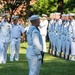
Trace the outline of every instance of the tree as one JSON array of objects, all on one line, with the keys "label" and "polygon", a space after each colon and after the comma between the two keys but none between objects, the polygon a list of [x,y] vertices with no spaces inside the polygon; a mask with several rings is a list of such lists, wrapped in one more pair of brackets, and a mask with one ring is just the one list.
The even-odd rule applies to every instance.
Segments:
[{"label": "tree", "polygon": [[[24,3],[25,5],[25,0],[2,0],[3,1],[1,1],[3,5],[4,3],[4,13],[9,13],[10,14],[10,18],[9,21],[11,21],[11,16],[13,15],[17,15],[22,16],[21,13],[23,11]],[[22,14],[24,14],[23,12]],[[16,14],[16,12],[17,12],[17,13]]]},{"label": "tree", "polygon": [[[64,12],[68,13],[72,12],[75,13],[75,0],[66,0],[65,4],[64,8]],[[64,1],[65,1],[65,0],[64,0]]]},{"label": "tree", "polygon": [[44,13],[48,15],[52,12],[55,12],[57,9],[56,4],[57,0],[36,0],[38,1],[34,4],[33,5],[30,10],[36,13],[37,14],[42,15],[40,14]]},{"label": "tree", "polygon": [[[25,20],[28,16],[28,13],[30,9],[29,10],[30,6],[30,1],[33,1],[31,0],[2,0],[0,1],[3,5],[4,3],[4,13],[8,13],[6,12],[10,13],[10,17],[13,15],[18,15],[24,18]],[[11,21],[11,18],[10,19]]]}]

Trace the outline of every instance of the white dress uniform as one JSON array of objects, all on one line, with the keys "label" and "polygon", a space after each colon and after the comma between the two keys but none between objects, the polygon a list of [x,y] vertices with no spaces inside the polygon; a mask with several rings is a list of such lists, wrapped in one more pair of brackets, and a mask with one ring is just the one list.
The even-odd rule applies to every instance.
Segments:
[{"label": "white dress uniform", "polygon": [[[54,29],[54,33],[53,37],[54,35],[53,44],[54,48],[53,46],[54,50],[53,48],[54,51],[53,52],[53,55],[57,48],[57,52],[60,53],[61,47],[61,26],[62,22],[61,19],[59,19],[55,22]],[[59,57],[59,54],[58,55]]]},{"label": "white dress uniform", "polygon": [[48,30],[49,39],[51,43],[52,45],[53,43],[53,30],[54,32],[53,28],[53,24],[54,20],[52,20],[54,19],[50,20]]},{"label": "white dress uniform", "polygon": [[[70,44],[69,31],[69,21],[66,21],[65,25],[63,27],[63,41],[62,48],[63,52],[66,56],[65,55],[65,59],[67,59],[69,54]],[[66,50],[65,51],[65,49],[66,49]]]},{"label": "white dress uniform", "polygon": [[46,52],[46,37],[47,33],[48,21],[46,20],[41,20],[40,26],[39,27],[41,35],[42,35],[43,43],[44,47],[43,45],[43,51]]},{"label": "white dress uniform", "polygon": [[30,27],[27,33],[27,38],[28,46],[27,50],[26,55],[29,65],[29,75],[39,75],[41,64],[42,55],[41,57],[41,51],[43,51],[43,43],[42,38],[40,32],[37,27],[33,26],[30,26]]},{"label": "white dress uniform", "polygon": [[55,55],[56,47],[56,42],[55,44],[56,38],[56,29],[55,28],[56,20],[54,20],[53,25],[53,34],[52,32],[53,36],[53,55]]},{"label": "white dress uniform", "polygon": [[53,46],[53,30],[54,32],[53,28],[54,18],[54,13],[50,13],[50,21],[48,27],[48,34],[50,43],[49,46],[49,51],[51,46],[52,51],[51,52],[52,54],[53,50],[53,48],[52,50]]},{"label": "white dress uniform", "polygon": [[67,59],[68,58],[70,46],[70,42],[69,29],[69,21],[67,21],[66,24],[66,37],[65,35],[66,39],[65,41],[66,45],[66,49],[65,56],[66,54],[65,59]]},{"label": "white dress uniform", "polygon": [[[53,32],[54,30],[53,29],[54,19],[51,19],[49,23],[48,30],[49,42],[49,49],[48,53],[54,54],[53,53]],[[51,47],[51,51],[50,49]]]},{"label": "white dress uniform", "polygon": [[62,25],[61,27],[62,23],[62,20],[60,19],[56,22],[57,26],[56,33],[57,31],[56,36],[56,46],[58,54],[58,56],[60,56],[61,48],[61,31]]},{"label": "white dress uniform", "polygon": [[62,47],[62,51],[64,54],[65,50],[65,41],[66,39],[64,35],[64,26],[66,22],[64,19],[62,22],[62,27],[61,31],[62,35],[61,36]]},{"label": "white dress uniform", "polygon": [[12,24],[11,37],[10,50],[10,61],[13,61],[14,60],[14,56],[15,56],[15,60],[18,61],[19,59],[19,50],[20,44],[21,38],[20,40],[21,33],[24,33],[25,29],[24,31],[24,27],[23,27],[17,23],[17,25]]},{"label": "white dress uniform", "polygon": [[71,44],[71,50],[72,60],[75,60],[75,21],[74,18],[71,22],[72,29],[72,33]]},{"label": "white dress uniform", "polygon": [[11,39],[11,28],[12,30],[11,24],[10,24],[7,22],[2,21],[0,27],[0,32],[1,30],[0,35],[1,42],[3,45],[3,63],[6,63],[7,59],[7,55],[8,45],[10,43]]}]

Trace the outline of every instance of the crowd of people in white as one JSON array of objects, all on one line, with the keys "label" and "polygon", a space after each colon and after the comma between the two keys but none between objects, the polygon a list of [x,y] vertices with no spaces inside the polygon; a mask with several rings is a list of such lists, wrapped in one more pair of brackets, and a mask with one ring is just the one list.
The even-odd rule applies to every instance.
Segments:
[{"label": "crowd of people in white", "polygon": [[[51,48],[50,50],[50,47],[48,52],[53,55],[60,57],[62,57],[61,54],[63,54],[64,58],[64,59],[73,60],[74,62],[75,58],[75,45],[74,47],[75,43],[75,24],[74,15],[75,17],[74,13],[67,14],[63,14],[57,12],[53,13],[50,13],[49,20],[48,22],[47,16],[46,14],[42,14],[40,20],[40,24],[38,28],[39,28],[41,36],[42,36],[43,44],[43,52],[44,52],[48,51],[46,49],[46,37],[48,33],[50,44]],[[19,54],[20,40],[24,41],[25,36],[23,35],[25,35],[24,32],[26,31],[23,26],[21,26],[18,22],[18,16],[12,16],[12,23],[9,23],[8,20],[7,16],[6,14],[2,15],[2,19],[0,23],[0,63],[3,64],[1,63],[6,63],[7,61],[7,53],[9,43],[10,45],[10,61],[13,61],[15,56],[15,60],[18,61],[19,59]],[[20,37],[22,33],[22,37],[20,39]],[[28,30],[30,26],[26,29]]]},{"label": "crowd of people in white", "polygon": [[50,16],[50,20],[48,30],[49,39],[51,44],[51,51],[48,51],[52,53],[51,54],[59,57],[63,57],[60,55],[63,54],[64,59],[71,60],[75,61],[75,45],[74,47],[75,43],[75,24],[74,15],[75,17],[74,13],[66,14],[55,13],[51,13]]}]

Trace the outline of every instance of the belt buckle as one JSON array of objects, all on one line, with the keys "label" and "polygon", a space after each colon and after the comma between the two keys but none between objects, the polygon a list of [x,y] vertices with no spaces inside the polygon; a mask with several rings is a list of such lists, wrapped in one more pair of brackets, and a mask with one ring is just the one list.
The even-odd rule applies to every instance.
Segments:
[{"label": "belt buckle", "polygon": [[19,39],[14,37],[13,37],[15,39]]},{"label": "belt buckle", "polygon": [[14,38],[17,39],[19,38]]}]

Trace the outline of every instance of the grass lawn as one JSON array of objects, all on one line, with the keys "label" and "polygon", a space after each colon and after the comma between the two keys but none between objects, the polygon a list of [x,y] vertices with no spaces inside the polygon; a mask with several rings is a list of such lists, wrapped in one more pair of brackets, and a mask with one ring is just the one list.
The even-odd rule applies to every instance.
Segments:
[{"label": "grass lawn", "polygon": [[[46,53],[45,55],[44,62],[41,67],[41,70],[40,75],[75,75],[75,61],[70,61],[55,57],[52,56]],[[10,62],[9,59],[9,49],[8,52],[8,60],[6,64],[0,64],[0,75],[28,75],[28,65],[26,57],[25,53],[26,54],[27,43],[25,42],[23,43],[21,43],[20,50],[20,60],[16,62],[17,61]],[[47,48],[48,46],[48,41],[47,43]]]}]

